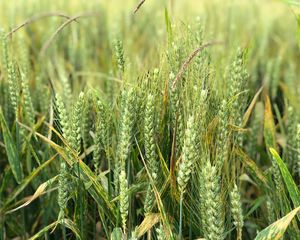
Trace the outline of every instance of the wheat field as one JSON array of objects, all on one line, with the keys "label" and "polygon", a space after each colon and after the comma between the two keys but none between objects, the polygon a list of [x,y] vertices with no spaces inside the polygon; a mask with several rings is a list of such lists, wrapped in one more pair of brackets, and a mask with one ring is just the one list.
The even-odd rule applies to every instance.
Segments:
[{"label": "wheat field", "polygon": [[46,239],[110,240],[167,240],[171,239],[208,240],[299,240],[300,180],[300,2],[291,0],[160,0],[119,0],[59,1],[20,0],[0,2],[0,240]]}]

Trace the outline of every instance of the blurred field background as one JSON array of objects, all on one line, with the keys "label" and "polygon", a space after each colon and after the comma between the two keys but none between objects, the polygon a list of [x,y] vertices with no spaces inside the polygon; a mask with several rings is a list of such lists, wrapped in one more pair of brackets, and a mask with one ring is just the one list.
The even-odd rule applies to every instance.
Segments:
[{"label": "blurred field background", "polygon": [[[110,55],[111,42],[117,35],[125,40],[126,54],[131,59],[131,63],[139,70],[145,71],[156,64],[153,58],[158,61],[160,54],[166,46],[165,8],[168,9],[170,17],[174,20],[173,24],[180,31],[186,27],[195,23],[198,19],[205,28],[207,40],[217,40],[226,42],[217,53],[229,56],[231,48],[238,46],[246,47],[253,51],[251,64],[264,61],[262,56],[276,58],[279,54],[282,58],[295,54],[294,47],[297,43],[297,13],[299,9],[296,4],[288,4],[288,1],[243,1],[157,1],[147,1],[135,16],[133,12],[137,5],[137,1],[128,0],[124,1],[67,1],[53,2],[29,0],[31,1],[1,2],[1,27],[8,31],[14,28],[32,17],[37,16],[42,18],[29,24],[15,34],[12,41],[16,43],[18,38],[23,38],[23,43],[29,45],[33,53],[37,54],[42,46],[51,36],[56,29],[66,20],[62,17],[40,17],[45,13],[59,13],[74,17],[83,13],[94,14],[93,16],[83,17],[79,22],[73,22],[68,26],[54,39],[50,49],[44,58],[48,59],[53,56],[52,52],[68,47],[78,52],[83,49],[90,55],[81,54],[79,61],[85,62],[88,55],[90,63],[85,65],[87,71],[100,67],[107,72]],[[59,51],[59,54],[66,53],[66,51]]]}]

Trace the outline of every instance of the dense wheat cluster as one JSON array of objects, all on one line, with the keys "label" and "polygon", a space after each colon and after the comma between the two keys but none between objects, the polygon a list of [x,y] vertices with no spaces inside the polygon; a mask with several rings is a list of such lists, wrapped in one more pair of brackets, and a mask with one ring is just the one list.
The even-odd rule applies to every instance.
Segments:
[{"label": "dense wheat cluster", "polygon": [[300,239],[300,190],[300,104],[300,50],[300,4],[296,1],[247,0],[235,1],[212,0],[118,1],[80,1],[21,0],[0,2],[0,240],[19,239],[96,239],[128,240],[145,239],[167,240],[171,239],[246,240]]}]

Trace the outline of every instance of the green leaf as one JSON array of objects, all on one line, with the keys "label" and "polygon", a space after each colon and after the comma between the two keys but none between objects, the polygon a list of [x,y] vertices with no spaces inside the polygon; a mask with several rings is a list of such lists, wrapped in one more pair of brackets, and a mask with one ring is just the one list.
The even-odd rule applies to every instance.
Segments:
[{"label": "green leaf", "polygon": [[275,222],[260,232],[258,234],[255,239],[256,240],[281,240],[288,226],[297,213],[299,212],[300,208],[300,207],[297,207],[297,208],[293,210],[284,217]]},{"label": "green leaf", "polygon": [[282,176],[288,191],[291,199],[294,205],[294,207],[296,207],[300,206],[300,194],[299,190],[290,173],[288,169],[283,161],[274,148],[269,148],[270,152],[277,163],[281,172]]},{"label": "green leaf", "polygon": [[23,178],[23,172],[21,163],[19,159],[15,143],[14,142],[8,127],[5,120],[1,107],[0,109],[0,119],[1,127],[3,135],[5,147],[7,155],[8,161],[10,165],[12,172],[17,183],[21,183],[21,182]]}]

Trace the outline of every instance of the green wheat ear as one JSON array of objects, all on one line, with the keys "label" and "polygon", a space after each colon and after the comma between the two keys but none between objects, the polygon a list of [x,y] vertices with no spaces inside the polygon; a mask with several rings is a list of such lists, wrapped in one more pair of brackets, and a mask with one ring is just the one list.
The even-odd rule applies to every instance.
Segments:
[{"label": "green wheat ear", "polygon": [[217,135],[216,144],[216,165],[218,169],[222,169],[223,165],[227,158],[229,149],[228,144],[228,137],[229,133],[228,128],[228,114],[227,103],[224,99],[221,104],[221,107],[218,114],[218,119],[219,119]]},{"label": "green wheat ear", "polygon": [[242,125],[242,117],[243,109],[245,105],[245,101],[246,99],[245,94],[243,94],[239,96],[237,95],[239,94],[246,89],[246,82],[248,78],[248,74],[246,69],[245,67],[244,52],[243,50],[239,48],[237,52],[236,56],[230,67],[229,78],[229,85],[230,83],[229,92],[229,101],[233,101],[231,107],[231,119],[232,123],[238,126]]},{"label": "green wheat ear", "polygon": [[244,225],[243,215],[242,211],[242,207],[240,194],[236,185],[235,183],[234,186],[231,192],[230,193],[231,207],[231,211],[234,222],[233,222],[236,227],[237,231],[237,239],[240,240],[242,239],[242,229]]},{"label": "green wheat ear", "polygon": [[21,84],[22,90],[24,97],[24,103],[25,109],[26,111],[25,116],[28,120],[31,126],[32,125],[33,125],[35,121],[34,116],[35,116],[34,109],[33,105],[29,88],[29,82],[27,77],[26,77],[27,75],[21,73]]},{"label": "green wheat ear", "polygon": [[73,108],[71,123],[70,138],[70,144],[73,150],[75,150],[78,155],[80,153],[81,141],[82,120],[83,109],[84,103],[84,94],[82,91],[79,95],[78,99],[75,104]]},{"label": "green wheat ear", "polygon": [[58,203],[60,210],[60,214],[64,213],[65,208],[66,210],[68,197],[69,192],[68,179],[67,181],[68,175],[67,165],[66,162],[63,160],[61,160],[60,166],[60,170],[58,184]]},{"label": "green wheat ear", "polygon": [[103,149],[107,156],[108,154],[110,141],[109,140],[109,133],[110,127],[108,121],[109,121],[107,112],[102,102],[102,101],[98,100],[97,103],[97,112],[96,116],[97,116],[95,131],[94,143],[95,147],[93,154],[93,162],[95,171],[98,175],[99,169],[101,154],[103,151]]},{"label": "green wheat ear", "polygon": [[[145,114],[144,127],[144,136],[145,156],[146,160],[149,167],[149,170],[152,178],[154,182],[154,184],[157,184],[157,182],[159,166],[158,158],[156,150],[155,129],[156,120],[155,119],[155,100],[154,96],[155,95],[149,94],[147,98]],[[146,214],[150,212],[154,202],[154,195],[152,191],[151,185],[149,183],[147,190],[145,201],[144,208]]]},{"label": "green wheat ear", "polygon": [[[65,161],[61,159],[60,166],[59,180],[58,199],[58,203],[60,210],[60,214],[59,214],[63,219],[64,213],[64,212],[67,206],[67,202],[69,191],[69,186],[68,188],[69,181],[67,180],[68,176],[68,170],[67,165]],[[69,126],[67,113],[62,99],[58,93],[56,96],[56,103],[62,129],[62,134],[64,138],[68,141],[69,141],[70,137],[70,126]]]},{"label": "green wheat ear", "polygon": [[202,170],[201,175],[203,186],[201,186],[201,198],[203,202],[201,208],[203,212],[201,214],[205,239],[210,240],[220,240],[224,239],[224,221],[222,213],[223,213],[223,208],[220,190],[220,178],[217,171],[216,167],[211,165],[210,161],[208,161]]},{"label": "green wheat ear", "polygon": [[196,133],[195,129],[196,129],[195,125],[194,116],[190,116],[187,123],[187,128],[185,132],[184,143],[182,153],[182,160],[179,166],[179,169],[177,178],[178,186],[180,194],[180,215],[179,234],[181,238],[182,236],[182,231],[183,209],[183,195],[186,190],[186,188],[190,179],[193,169],[193,167],[197,153],[196,144]]},{"label": "green wheat ear", "polygon": [[[184,138],[184,126],[185,128],[184,119],[182,97],[181,92],[179,87],[177,86],[173,92],[170,88],[170,94],[171,122],[173,130],[173,134],[175,134],[175,152],[176,158],[179,158],[182,151],[183,144]],[[169,75],[169,79],[170,85],[171,86],[173,81],[175,80],[175,75],[172,71]]]},{"label": "green wheat ear", "polygon": [[67,113],[65,105],[60,95],[58,94],[56,94],[56,104],[59,115],[61,127],[62,127],[62,136],[68,141],[69,141],[70,135],[71,127],[69,123],[69,117]]},{"label": "green wheat ear", "polygon": [[16,69],[16,63],[14,62],[9,62],[8,65],[8,78],[9,94],[11,102],[11,106],[13,107],[15,113],[17,114],[17,110],[19,102],[19,91],[20,93],[19,84],[19,80]]},{"label": "green wheat ear", "polygon": [[129,204],[128,195],[128,184],[126,174],[124,169],[122,169],[120,173],[119,179],[120,185],[120,210],[122,222],[122,226],[124,234],[126,233],[127,229],[126,225],[127,221]]},{"label": "green wheat ear", "polygon": [[115,49],[115,53],[117,62],[118,68],[122,75],[124,73],[125,67],[125,62],[124,55],[123,44],[121,40],[120,39],[116,39],[114,45]]},{"label": "green wheat ear", "polygon": [[118,189],[118,178],[121,169],[125,169],[126,163],[127,158],[130,152],[130,147],[132,139],[132,132],[134,124],[135,110],[135,94],[132,88],[128,88],[130,89],[124,89],[122,95],[121,103],[122,105],[120,124],[119,141],[118,140],[117,158],[115,164],[114,175],[115,173],[115,187],[117,191]]},{"label": "green wheat ear", "polygon": [[195,145],[196,133],[194,130],[194,124],[195,126],[194,117],[190,116],[187,123],[187,128],[185,132],[184,144],[183,147],[182,160],[179,166],[179,169],[177,179],[179,189],[180,193],[184,193],[192,172],[193,166],[195,162],[196,152]]}]

